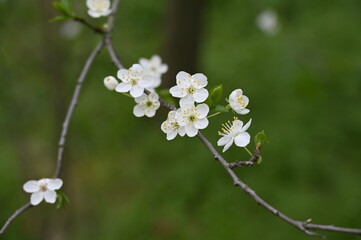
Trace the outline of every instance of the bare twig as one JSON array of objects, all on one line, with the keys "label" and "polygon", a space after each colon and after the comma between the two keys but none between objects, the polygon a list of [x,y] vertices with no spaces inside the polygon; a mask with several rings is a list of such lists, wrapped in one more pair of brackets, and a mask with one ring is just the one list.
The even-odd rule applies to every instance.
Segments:
[{"label": "bare twig", "polygon": [[101,34],[105,34],[106,32],[103,28],[95,26],[94,26],[87,21],[83,18],[75,16],[75,17],[71,18],[75,21],[80,23],[84,25],[95,32],[96,33]]},{"label": "bare twig", "polygon": [[248,161],[238,161],[232,162],[228,164],[229,168],[233,169],[237,167],[243,166],[252,167],[257,161],[260,157],[261,157],[259,148],[257,147],[252,155]]},{"label": "bare twig", "polygon": [[3,226],[0,231],[0,236],[4,233],[9,226],[12,221],[17,217],[23,213],[23,212],[31,207],[32,207],[32,206],[29,201],[29,203],[26,204],[22,207],[15,211],[15,212],[12,216],[11,215]]},{"label": "bare twig", "polygon": [[63,154],[64,150],[64,146],[66,141],[66,137],[68,130],[70,121],[72,117],[73,112],[77,104],[80,92],[82,88],[83,84],[88,72],[96,57],[100,52],[104,45],[104,41],[102,39],[102,41],[98,43],[91,53],[86,62],[77,81],[70,104],[67,111],[65,118],[63,122],[62,127],[60,138],[58,143],[58,147],[57,164],[55,172],[54,177],[59,177],[62,167]]}]

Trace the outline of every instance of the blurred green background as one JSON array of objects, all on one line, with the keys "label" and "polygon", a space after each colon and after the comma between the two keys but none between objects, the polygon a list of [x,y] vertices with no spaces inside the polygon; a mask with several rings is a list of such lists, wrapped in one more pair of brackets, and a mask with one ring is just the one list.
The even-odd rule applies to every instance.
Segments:
[{"label": "blurred green background", "polygon": [[[264,128],[271,142],[262,150],[264,161],[259,167],[236,169],[239,176],[263,198],[281,211],[298,220],[312,218],[314,223],[329,224],[357,228],[361,228],[361,30],[361,2],[357,0],[310,1],[268,0],[262,1],[210,0],[203,3],[201,33],[195,71],[207,74],[209,87],[224,83],[226,98],[234,88],[242,88],[250,100],[250,114],[240,117],[244,122],[253,119],[249,132],[253,135]],[[167,114],[165,110],[160,110],[154,119],[137,118],[132,115],[133,100],[105,89],[102,82],[105,75],[116,75],[116,69],[111,63],[107,54],[103,51],[88,76],[71,124],[67,143],[62,177],[65,182],[63,190],[70,198],[71,204],[66,210],[56,210],[54,206],[43,203],[38,207],[30,209],[14,221],[2,238],[7,240],[116,239],[197,239],[201,240],[236,239],[308,239],[306,235],[267,212],[239,190],[234,187],[230,178],[197,138],[177,138],[169,143],[159,126]],[[47,23],[56,13],[51,7],[51,1],[0,0],[0,67],[2,83],[0,90],[1,115],[0,120],[0,220],[1,226],[14,211],[28,201],[30,196],[22,191],[22,185],[28,180],[51,176],[55,168],[57,145],[61,124],[77,78],[89,53],[100,38],[84,27],[65,23]],[[115,46],[127,68],[141,57],[150,57],[154,54],[167,55],[165,51],[167,12],[172,1],[122,0],[120,6],[113,37]],[[280,31],[271,37],[259,30],[255,22],[259,13],[270,7],[279,14]],[[232,114],[223,114],[210,120],[210,126],[202,132],[215,144],[222,123],[232,118]],[[228,160],[247,160],[247,154],[241,149],[232,146],[223,156]],[[327,232],[328,239],[359,239],[359,237]],[[85,1],[74,1],[77,14],[86,16]],[[102,24],[106,18],[89,20],[96,24]]]}]

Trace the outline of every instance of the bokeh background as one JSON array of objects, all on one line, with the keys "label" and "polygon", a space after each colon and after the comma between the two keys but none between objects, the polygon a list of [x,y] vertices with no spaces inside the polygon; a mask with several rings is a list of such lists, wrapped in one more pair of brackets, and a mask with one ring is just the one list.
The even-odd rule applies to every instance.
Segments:
[{"label": "bokeh background", "polygon": [[[129,67],[140,58],[160,54],[171,68],[163,83],[167,87],[174,85],[174,72],[181,70],[206,73],[210,87],[223,83],[226,98],[234,88],[242,88],[250,100],[250,114],[240,117],[244,122],[253,119],[249,132],[253,135],[264,129],[271,142],[262,150],[264,161],[259,167],[236,169],[240,177],[268,202],[291,217],[301,220],[312,218],[315,223],[361,228],[361,100],[361,2],[357,0],[306,1],[272,0],[259,1],[219,0],[189,1],[122,0],[116,20],[114,44],[125,66]],[[88,75],[71,124],[67,143],[62,177],[65,182],[63,190],[71,200],[71,205],[64,210],[56,210],[53,205],[42,204],[27,211],[12,224],[2,238],[10,240],[148,239],[196,239],[200,240],[237,239],[308,239],[306,235],[268,213],[251,199],[233,186],[229,177],[197,138],[177,138],[169,143],[159,126],[168,113],[162,109],[153,119],[137,118],[132,115],[133,100],[105,89],[101,80],[108,75],[115,75],[117,71],[104,50]],[[0,66],[1,76],[0,101],[1,105],[0,130],[0,219],[1,226],[13,212],[29,200],[29,195],[23,192],[22,186],[27,180],[51,177],[55,169],[57,145],[61,124],[77,78],[89,53],[100,37],[80,25],[69,23],[48,23],[49,19],[56,16],[50,1],[0,0]],[[256,17],[265,9],[273,9],[278,15],[279,31],[272,35],[262,32],[256,25]],[[215,144],[221,123],[233,118],[232,114],[223,114],[210,120],[210,126],[202,132]],[[223,155],[227,160],[247,160],[247,155],[243,149],[233,147]],[[76,13],[86,17],[85,1],[75,0]],[[358,237],[328,232],[329,239],[359,239]],[[89,19],[94,24],[100,25],[106,21],[102,19]]]}]

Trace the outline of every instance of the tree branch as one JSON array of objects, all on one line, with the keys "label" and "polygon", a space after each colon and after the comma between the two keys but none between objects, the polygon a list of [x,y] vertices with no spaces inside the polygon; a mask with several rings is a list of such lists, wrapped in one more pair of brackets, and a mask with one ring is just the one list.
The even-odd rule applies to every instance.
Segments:
[{"label": "tree branch", "polygon": [[88,72],[94,61],[96,57],[100,52],[104,45],[104,40],[100,41],[91,53],[86,62],[77,81],[73,94],[70,104],[67,111],[66,116],[63,122],[62,127],[60,138],[58,144],[57,166],[55,171],[54,178],[56,178],[60,176],[60,174],[62,167],[63,154],[64,150],[64,146],[66,141],[66,137],[73,112],[78,102],[78,100],[83,84]]}]

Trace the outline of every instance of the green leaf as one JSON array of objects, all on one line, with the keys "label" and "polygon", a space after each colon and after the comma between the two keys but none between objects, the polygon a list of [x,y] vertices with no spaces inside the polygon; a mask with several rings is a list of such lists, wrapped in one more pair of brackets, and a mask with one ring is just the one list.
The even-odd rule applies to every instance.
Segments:
[{"label": "green leaf", "polygon": [[53,7],[62,15],[64,16],[71,17],[72,13],[71,9],[70,9],[71,7],[66,2],[62,0],[63,1],[56,1],[52,3]]},{"label": "green leaf", "polygon": [[62,192],[58,190],[57,192],[56,207],[57,209],[61,208],[65,208],[66,206],[70,205],[70,201],[68,197]]},{"label": "green leaf", "polygon": [[174,99],[169,92],[169,90],[167,89],[160,89],[158,90],[157,91],[158,95],[164,100],[171,104],[176,105],[176,103]]},{"label": "green leaf", "polygon": [[263,159],[261,155],[257,160],[258,161],[255,163],[260,164],[263,162]]},{"label": "green leaf", "polygon": [[205,103],[210,107],[214,106],[220,99],[222,97],[223,91],[223,84],[219,84],[221,85],[214,86],[209,92],[209,96],[206,100]]},{"label": "green leaf", "polygon": [[225,106],[221,105],[218,105],[214,106],[214,108],[212,108],[213,111],[218,112],[229,112],[229,109]]},{"label": "green leaf", "polygon": [[255,144],[257,148],[261,148],[264,145],[269,142],[267,136],[264,131],[263,129],[262,131],[257,133],[257,134],[254,138]]},{"label": "green leaf", "polygon": [[64,16],[59,16],[55,17],[49,20],[49,22],[56,22],[70,20],[71,18]]}]

